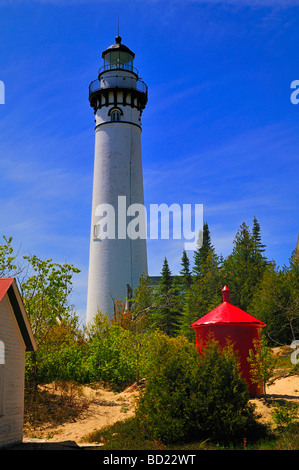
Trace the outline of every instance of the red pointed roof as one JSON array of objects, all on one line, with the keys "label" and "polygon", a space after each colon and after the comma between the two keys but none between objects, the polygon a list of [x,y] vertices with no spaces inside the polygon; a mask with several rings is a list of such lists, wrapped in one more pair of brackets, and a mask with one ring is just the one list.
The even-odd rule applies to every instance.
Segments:
[{"label": "red pointed roof", "polygon": [[24,341],[26,347],[26,351],[35,351],[37,347],[32,331],[20,294],[15,278],[9,277],[11,278],[0,278],[0,303],[3,299],[7,293],[11,307]]},{"label": "red pointed roof", "polygon": [[[266,326],[264,323],[246,312],[227,301],[223,301],[223,303],[218,306],[214,309],[199,319],[190,326],[192,328],[200,327],[205,325],[212,324],[222,325],[227,324],[248,324],[255,325],[258,327],[262,327]],[[230,291],[229,290],[226,285],[222,290],[222,292]]]},{"label": "red pointed roof", "polygon": [[14,280],[14,278],[0,278],[0,303],[6,293],[9,287],[10,287]]}]

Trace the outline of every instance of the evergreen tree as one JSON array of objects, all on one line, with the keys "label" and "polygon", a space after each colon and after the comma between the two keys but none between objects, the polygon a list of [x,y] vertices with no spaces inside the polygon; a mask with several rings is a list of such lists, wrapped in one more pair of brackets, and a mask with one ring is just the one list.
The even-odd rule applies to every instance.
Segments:
[{"label": "evergreen tree", "polygon": [[179,273],[182,277],[181,283],[184,290],[186,291],[191,285],[192,281],[192,277],[190,269],[190,261],[185,250],[183,250],[183,256],[182,254],[181,264],[182,268]]},{"label": "evergreen tree", "polygon": [[298,338],[299,332],[299,264],[295,262],[295,251],[290,258],[289,265],[279,269],[276,267],[274,262],[270,263],[266,266],[262,280],[254,294],[250,307],[249,312],[267,324],[265,330],[269,341],[273,345],[278,344],[282,345],[289,344],[294,340]]},{"label": "evergreen tree", "polygon": [[173,282],[172,274],[165,256],[161,273],[161,278],[156,295],[155,304],[155,312],[152,314],[151,319],[153,326],[157,327],[170,336],[175,336],[178,329],[180,314],[179,310],[178,289],[177,283]]},{"label": "evergreen tree", "polygon": [[180,332],[186,336],[191,340],[194,340],[194,332],[190,329],[190,325],[221,303],[221,289],[223,285],[222,275],[219,266],[220,259],[211,249],[201,267],[201,277],[194,280],[185,297],[185,303],[181,320]]},{"label": "evergreen tree", "polygon": [[194,255],[194,264],[193,271],[195,275],[196,276],[200,276],[202,271],[201,269],[202,265],[205,261],[210,251],[214,249],[211,243],[210,233],[209,228],[207,223],[205,222],[203,225],[203,231],[199,232],[198,243],[197,249],[195,250]]},{"label": "evergreen tree", "polygon": [[231,299],[234,304],[246,311],[249,306],[256,287],[263,275],[265,268],[265,262],[260,252],[256,250],[256,242],[251,233],[248,226],[243,222],[238,230],[234,240],[234,247],[232,253],[224,260],[224,272],[225,284],[231,289]]},{"label": "evergreen tree", "polygon": [[255,243],[255,250],[261,254],[265,252],[266,245],[262,244],[261,239],[261,230],[260,225],[256,217],[254,217],[253,220],[252,236]]},{"label": "evergreen tree", "polygon": [[165,292],[167,291],[171,288],[172,284],[172,274],[166,257],[165,256],[162,268],[161,275],[162,276],[160,281],[161,291]]}]

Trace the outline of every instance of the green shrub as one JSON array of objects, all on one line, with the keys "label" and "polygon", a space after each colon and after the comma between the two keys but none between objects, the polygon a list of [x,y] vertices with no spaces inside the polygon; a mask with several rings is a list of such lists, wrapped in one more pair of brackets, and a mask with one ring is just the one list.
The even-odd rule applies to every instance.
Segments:
[{"label": "green shrub", "polygon": [[130,331],[126,330],[119,326],[113,325],[108,328],[106,332],[97,335],[90,341],[88,355],[88,365],[92,381],[103,381],[112,383],[118,385],[134,382],[135,378],[136,362],[133,350],[131,346],[132,340]]},{"label": "green shrub", "polygon": [[298,403],[283,401],[285,402],[278,402],[274,403],[273,418],[278,430],[282,430],[285,426],[289,426],[295,423],[299,424],[298,421]]},{"label": "green shrub", "polygon": [[[111,325],[105,316],[101,315],[95,328],[89,336],[85,336],[81,333],[75,334],[69,330],[68,325],[54,325],[46,340],[36,351],[34,363],[35,367],[34,374],[38,383],[48,383],[59,380],[72,381],[82,384],[97,381],[108,382],[112,385],[120,387],[134,383],[136,379],[144,377],[151,368],[151,352],[155,347],[155,338],[158,334],[154,331],[148,331],[137,335],[132,331],[115,324]],[[26,382],[30,383],[32,375],[32,361],[30,355],[26,357]]]},{"label": "green shrub", "polygon": [[249,432],[254,422],[253,411],[248,402],[249,397],[247,387],[238,372],[238,362],[232,347],[228,345],[222,350],[218,347],[218,343],[211,339],[204,350],[204,354],[200,357],[194,344],[189,342],[185,337],[169,338],[161,334],[152,356],[152,369],[147,378],[147,386],[138,403],[137,416],[140,425],[153,439],[161,439],[164,443],[208,438],[220,441],[231,441],[245,437]]},{"label": "green shrub", "polygon": [[[72,381],[79,383],[87,383],[90,379],[90,374],[86,367],[86,360],[87,348],[86,344],[75,341],[71,343],[66,341],[65,343],[59,344],[56,347],[53,343],[49,348],[44,347],[37,350],[36,354],[37,374],[38,383],[48,383],[59,380]],[[26,381],[30,381],[30,372],[31,364],[29,360],[26,364]]]}]

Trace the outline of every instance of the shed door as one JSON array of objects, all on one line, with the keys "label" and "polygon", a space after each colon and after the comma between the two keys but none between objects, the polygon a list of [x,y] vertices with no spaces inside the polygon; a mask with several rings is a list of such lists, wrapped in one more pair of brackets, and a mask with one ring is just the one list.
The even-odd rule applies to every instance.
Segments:
[{"label": "shed door", "polygon": [[4,415],[3,414],[4,394],[4,377],[5,357],[5,347],[3,341],[0,340],[0,416]]}]

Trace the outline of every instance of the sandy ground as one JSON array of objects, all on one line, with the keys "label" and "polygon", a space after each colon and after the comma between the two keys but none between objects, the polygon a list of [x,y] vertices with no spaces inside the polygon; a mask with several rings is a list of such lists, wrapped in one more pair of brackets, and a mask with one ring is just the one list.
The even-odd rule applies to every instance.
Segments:
[{"label": "sandy ground", "polygon": [[[24,436],[22,449],[39,448],[46,444],[55,448],[60,448],[81,449],[92,445],[87,443],[85,436],[93,431],[113,424],[118,421],[126,419],[134,415],[136,403],[139,393],[140,388],[135,384],[120,393],[116,393],[110,390],[103,388],[93,388],[86,386],[83,387],[82,391],[89,404],[87,410],[82,413],[76,421],[70,422],[54,427],[51,425],[35,430],[35,439]],[[274,426],[272,415],[273,405],[273,401],[280,400],[289,400],[299,403],[299,375],[278,377],[266,388],[267,398],[262,397],[249,400],[255,405],[256,415],[261,422]],[[289,355],[289,348],[285,347],[283,348],[273,348],[275,354]],[[54,387],[50,384],[49,388]]]},{"label": "sandy ground", "polygon": [[56,427],[44,425],[41,429],[36,429],[35,434],[37,438],[24,437],[23,442],[26,443],[32,442],[36,443],[41,442],[53,443],[64,442],[73,442],[82,445],[85,436],[91,432],[113,424],[118,421],[123,420],[134,415],[136,403],[140,389],[134,384],[126,389],[122,392],[118,393],[102,388],[93,388],[86,386],[82,387],[83,396],[88,400],[89,404],[88,409],[82,413],[76,421],[66,423]]},{"label": "sandy ground", "polygon": [[[49,426],[37,431],[38,439],[24,438],[24,443],[39,443],[46,442],[50,444],[64,443],[64,446],[68,446],[77,445],[82,446],[91,445],[84,441],[84,436],[93,431],[127,418],[134,415],[135,406],[139,391],[137,385],[133,385],[120,393],[116,393],[102,388],[95,389],[88,387],[83,387],[84,396],[91,402],[88,408],[75,422],[71,422],[55,427]],[[251,402],[255,404],[256,408],[256,412],[262,422],[266,423],[273,424],[271,408],[271,403],[275,400],[290,400],[299,403],[299,376],[288,376],[276,379],[273,384],[267,387],[267,399],[263,398],[252,399]]]},{"label": "sandy ground", "polygon": [[258,398],[250,400],[256,407],[256,411],[257,415],[261,415],[259,418],[261,422],[266,423],[273,425],[271,407],[274,400],[287,400],[297,402],[299,405],[299,376],[290,376],[278,378],[270,385],[266,389],[266,398]]}]

